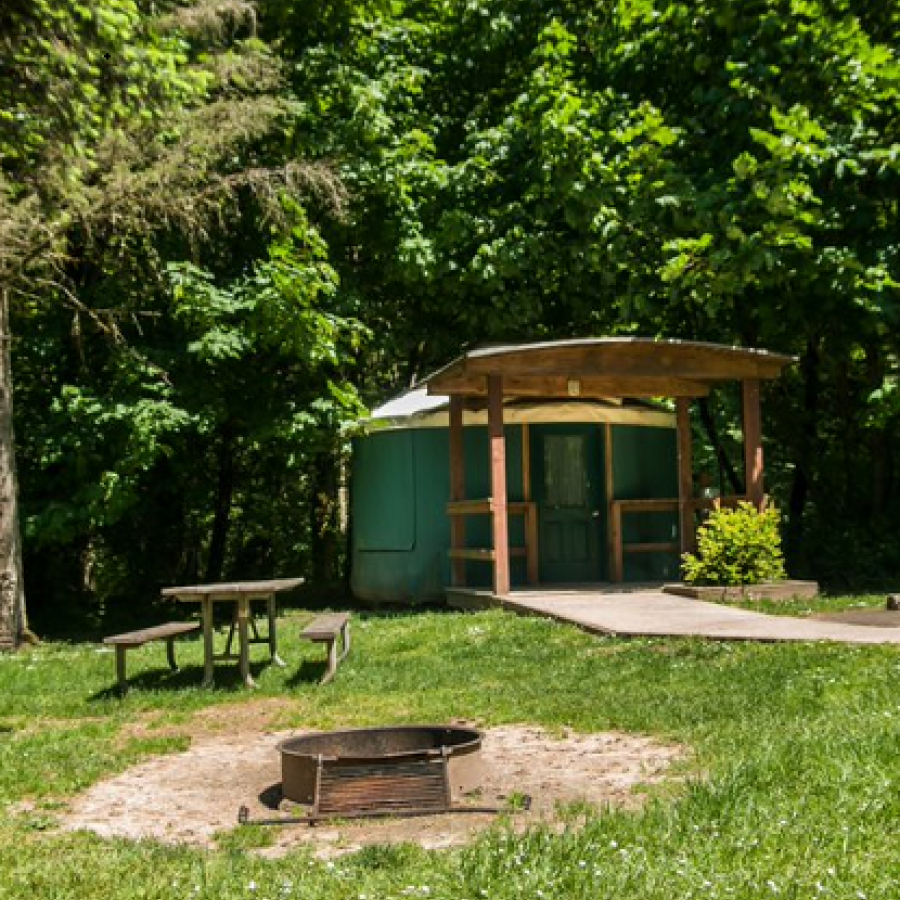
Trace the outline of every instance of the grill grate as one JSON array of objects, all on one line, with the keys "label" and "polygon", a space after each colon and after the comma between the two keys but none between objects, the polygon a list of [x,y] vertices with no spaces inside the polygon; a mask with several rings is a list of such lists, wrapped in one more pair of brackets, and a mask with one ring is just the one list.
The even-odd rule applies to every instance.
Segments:
[{"label": "grill grate", "polygon": [[449,809],[451,800],[446,755],[436,759],[432,758],[411,761],[400,764],[368,763],[349,765],[338,760],[318,757],[314,816],[318,817],[380,813],[386,815],[409,812],[443,812]]}]

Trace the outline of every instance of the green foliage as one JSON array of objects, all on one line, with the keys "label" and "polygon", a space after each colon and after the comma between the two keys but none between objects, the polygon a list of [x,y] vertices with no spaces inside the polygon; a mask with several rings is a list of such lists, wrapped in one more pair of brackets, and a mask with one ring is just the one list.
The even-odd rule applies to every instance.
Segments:
[{"label": "green foliage", "polygon": [[[272,243],[265,259],[257,260],[247,274],[230,280],[188,262],[170,263],[166,270],[167,290],[144,298],[146,316],[140,326],[121,324],[127,345],[93,342],[73,359],[72,350],[52,360],[43,357],[48,340],[23,340],[20,369],[24,384],[20,396],[31,422],[20,462],[29,486],[24,495],[29,558],[35,568],[30,581],[39,597],[45,590],[70,603],[75,598],[52,582],[84,585],[82,600],[156,595],[159,584],[236,570],[242,574],[307,571],[314,544],[314,513],[322,486],[313,475],[312,461],[325,454],[338,466],[347,442],[345,427],[363,414],[356,388],[342,376],[346,361],[360,351],[368,332],[357,319],[340,313],[336,295],[340,288],[323,240],[298,209],[291,232]],[[35,314],[44,329],[52,329],[51,347],[68,317],[56,307]],[[26,377],[39,369],[59,387],[49,407],[41,382]],[[39,625],[48,622],[36,604]]]},{"label": "green foliage", "polygon": [[[769,348],[797,355],[801,361],[765,397],[768,479],[787,517],[791,552],[797,558],[803,535],[840,521],[861,528],[873,515],[885,520],[893,538],[900,532],[899,407],[896,388],[900,326],[900,166],[900,18],[870,4],[787,0],[659,3],[633,0],[615,3],[454,2],[435,4],[343,4],[320,16],[321,5],[284,4],[273,16],[286,54],[296,61],[294,89],[310,99],[299,119],[299,133],[324,156],[338,156],[352,193],[349,218],[328,231],[344,286],[358,295],[377,334],[378,366],[363,386],[375,395],[445,362],[463,346],[485,341],[625,333],[674,336]],[[720,432],[731,430],[740,408],[729,404]]]},{"label": "green foliage", "polygon": [[742,501],[735,509],[714,508],[697,532],[698,555],[688,553],[683,555],[683,572],[688,583],[722,586],[737,586],[778,580],[786,577],[783,560],[779,527],[780,516],[775,506],[759,511],[750,503]]},{"label": "green foliage", "polygon": [[[102,144],[116,128],[130,127],[137,114],[147,123],[157,119],[162,108],[192,102],[205,85],[201,71],[188,68],[187,45],[178,33],[160,31],[134,0],[105,0],[101,3],[87,3],[76,0],[36,0],[25,7],[14,3],[0,17],[5,64],[4,77],[0,77],[0,94],[4,99],[0,113],[0,154],[6,174],[23,178],[18,187],[25,188],[36,163],[71,166],[71,175],[84,178],[97,171]],[[72,192],[74,183],[57,185],[60,190]]]},{"label": "green foliage", "polygon": [[[245,0],[141,3],[119,0],[96,4],[66,1],[6,5],[0,13],[0,47],[7,62],[0,75],[0,288],[14,299],[19,445],[28,586],[41,624],[57,619],[59,608],[155,597],[161,582],[217,575],[231,565],[264,573],[306,569],[316,544],[321,477],[310,474],[325,453],[340,467],[344,424],[361,414],[356,389],[343,375],[366,335],[341,291],[328,246],[299,198],[313,195],[316,217],[332,216],[341,200],[341,188],[326,166],[308,165],[283,147],[285,118],[295,105],[280,81],[280,62],[256,33],[256,10]],[[275,525],[293,518],[297,526],[288,533]]]},{"label": "green foliage", "polygon": [[[797,354],[801,362],[765,395],[767,480],[786,515],[789,558],[810,574],[846,574],[811,546],[837,546],[845,531],[865,546],[866,523],[875,520],[888,549],[900,531],[898,360],[900,356],[900,155],[900,17],[885,5],[811,0],[573,3],[485,0],[432,2],[245,0],[176,2],[11,0],[0,13],[0,204],[0,287],[12,284],[20,452],[32,592],[39,602],[66,587],[89,594],[153,594],[158,580],[203,574],[224,539],[224,568],[302,567],[326,557],[316,535],[336,534],[338,478],[345,431],[363,399],[379,400],[476,342],[624,333],[717,340]],[[728,398],[711,403],[724,444],[730,444],[740,405]]]}]

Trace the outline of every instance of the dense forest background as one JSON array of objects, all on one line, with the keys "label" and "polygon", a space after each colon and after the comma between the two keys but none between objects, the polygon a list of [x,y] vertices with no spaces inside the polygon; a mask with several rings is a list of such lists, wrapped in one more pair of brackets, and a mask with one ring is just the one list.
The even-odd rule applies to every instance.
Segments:
[{"label": "dense forest background", "polygon": [[[859,0],[368,0],[195,0],[7,0],[0,9],[0,311],[9,321],[21,522],[29,613],[38,631],[70,617],[153,601],[161,584],[300,573],[319,585],[342,583],[340,472],[354,424],[366,408],[478,342],[628,334],[717,341],[797,354],[800,363],[763,395],[768,486],[784,513],[791,573],[845,588],[890,583],[900,578],[900,6]],[[725,390],[695,411],[698,454],[714,433],[737,464],[737,398]]]}]

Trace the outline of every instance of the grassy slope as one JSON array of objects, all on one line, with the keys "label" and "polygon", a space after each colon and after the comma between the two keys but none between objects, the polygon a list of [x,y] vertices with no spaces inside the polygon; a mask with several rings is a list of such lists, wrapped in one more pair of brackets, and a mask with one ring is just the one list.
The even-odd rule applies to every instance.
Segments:
[{"label": "grassy slope", "polygon": [[300,853],[274,864],[235,848],[211,853],[53,833],[52,826],[61,799],[148,753],[177,750],[184,742],[154,736],[117,742],[121,728],[151,710],[159,725],[186,721],[195,710],[247,698],[233,677],[215,691],[200,690],[201,650],[198,640],[181,645],[182,673],[167,675],[162,645],[148,645],[128,659],[137,687],[123,702],[105,693],[113,683],[113,657],[90,645],[50,645],[0,659],[0,804],[28,798],[37,801],[33,812],[0,816],[0,897],[78,900],[129,898],[410,898],[734,898],[778,897],[894,898],[900,895],[900,791],[900,655],[896,649],[596,638],[558,624],[496,613],[434,614],[368,618],[355,626],[353,651],[332,686],[315,685],[321,648],[297,642],[301,613],[280,627],[288,670],[261,669],[257,695],[292,698],[283,724],[321,727],[472,717],[485,723],[526,722],[583,730],[620,729],[674,738],[693,747],[692,777],[680,792],[661,792],[638,814],[607,812],[560,836],[539,831],[517,838],[500,828],[464,852],[430,853],[410,847],[373,848],[329,866]]}]

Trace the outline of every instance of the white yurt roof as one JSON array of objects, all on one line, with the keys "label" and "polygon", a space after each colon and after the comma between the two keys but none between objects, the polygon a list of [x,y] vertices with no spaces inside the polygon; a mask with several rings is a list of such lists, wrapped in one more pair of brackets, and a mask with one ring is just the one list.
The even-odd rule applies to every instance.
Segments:
[{"label": "white yurt roof", "polygon": [[[668,427],[675,428],[675,414],[663,407],[646,402],[615,399],[587,399],[543,400],[507,398],[504,404],[504,420],[506,424],[590,423]],[[372,429],[449,427],[449,396],[429,395],[426,387],[415,387],[393,398],[372,411],[367,423]],[[487,410],[482,408],[464,410],[464,425],[487,425]]]}]

